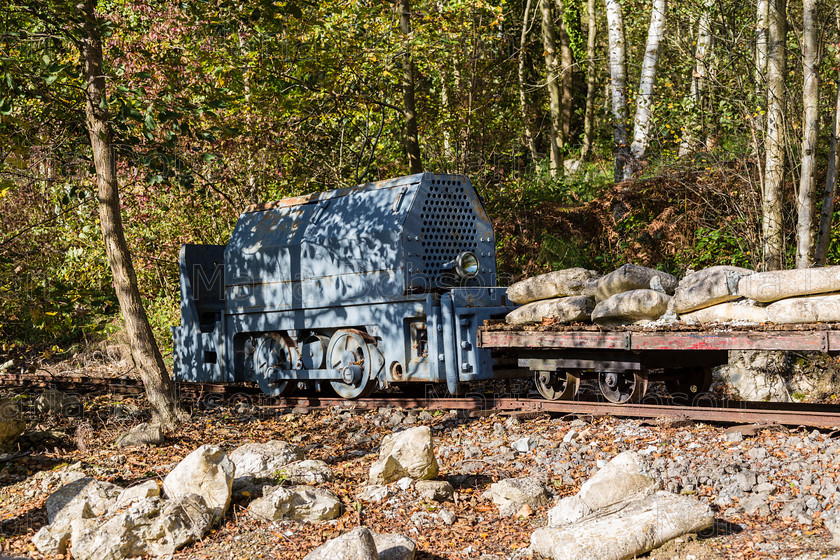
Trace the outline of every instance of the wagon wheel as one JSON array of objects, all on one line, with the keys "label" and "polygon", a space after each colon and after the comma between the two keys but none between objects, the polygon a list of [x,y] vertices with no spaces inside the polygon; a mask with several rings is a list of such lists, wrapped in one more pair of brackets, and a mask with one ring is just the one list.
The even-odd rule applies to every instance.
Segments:
[{"label": "wagon wheel", "polygon": [[259,341],[254,354],[254,364],[257,381],[262,391],[270,396],[281,397],[288,397],[296,390],[297,381],[274,381],[273,374],[273,369],[291,369],[294,362],[294,351],[291,345],[278,333],[270,333],[263,336]]},{"label": "wagon wheel", "polygon": [[541,396],[548,400],[568,400],[574,398],[578,391],[580,384],[580,377],[568,370],[558,370],[554,371],[535,371],[535,382],[537,390]]},{"label": "wagon wheel", "polygon": [[698,367],[682,368],[669,371],[664,384],[671,395],[685,395],[690,398],[697,394],[706,392],[710,389],[713,379],[712,372],[713,368],[708,366],[696,366]]},{"label": "wagon wheel", "polygon": [[648,383],[648,379],[647,375],[637,372],[600,372],[598,379],[600,391],[608,401],[619,404],[629,402],[638,402],[643,398],[647,390]]},{"label": "wagon wheel", "polygon": [[371,349],[363,334],[359,331],[348,329],[338,330],[331,338],[327,352],[327,368],[332,369],[339,369],[342,373],[342,379],[331,382],[332,387],[342,397],[349,399],[363,398],[371,394],[376,387],[377,379],[371,374],[372,368],[372,362]]}]

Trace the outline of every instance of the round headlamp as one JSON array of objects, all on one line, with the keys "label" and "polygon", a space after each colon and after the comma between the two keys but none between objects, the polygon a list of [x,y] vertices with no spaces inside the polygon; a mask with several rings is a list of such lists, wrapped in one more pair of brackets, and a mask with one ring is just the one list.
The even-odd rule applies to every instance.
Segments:
[{"label": "round headlamp", "polygon": [[480,265],[478,258],[474,253],[468,251],[462,253],[457,257],[455,265],[455,271],[461,278],[473,278],[479,273]]}]

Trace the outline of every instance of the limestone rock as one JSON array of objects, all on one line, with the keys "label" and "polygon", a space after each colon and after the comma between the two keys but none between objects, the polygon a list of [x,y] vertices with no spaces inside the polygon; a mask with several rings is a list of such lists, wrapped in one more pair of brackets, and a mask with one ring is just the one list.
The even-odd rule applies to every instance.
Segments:
[{"label": "limestone rock", "polygon": [[685,277],[679,284],[670,303],[670,308],[675,312],[680,314],[689,312],[739,298],[738,285],[741,278],[753,274],[754,271],[740,267],[728,266],[714,266],[693,273]]},{"label": "limestone rock", "polygon": [[92,519],[96,517],[92,511],[88,501],[81,499],[67,504],[56,516],[52,523],[41,528],[32,538],[32,542],[40,552],[46,555],[65,554],[70,540],[72,529],[72,522],[77,519]]},{"label": "limestone rock", "polygon": [[536,322],[540,322],[545,318],[550,318],[560,323],[566,323],[588,321],[595,305],[594,298],[583,296],[573,296],[531,302],[508,313],[505,319],[508,324],[524,324]]},{"label": "limestone rock", "polygon": [[367,527],[357,527],[351,531],[328,541],[305,556],[303,560],[380,560],[373,535]]},{"label": "limestone rock", "polygon": [[446,481],[420,480],[415,483],[415,489],[423,500],[442,502],[452,500],[454,495],[454,490],[451,484]]},{"label": "limestone rock", "polygon": [[788,357],[785,352],[775,351],[732,351],[729,357],[728,363],[717,370],[722,380],[732,387],[743,400],[754,401],[789,402],[790,394],[785,380],[780,373],[788,369],[787,361]]},{"label": "limestone rock", "polygon": [[590,284],[584,292],[584,295],[593,295],[598,303],[618,294],[629,291],[651,288],[651,283],[655,277],[659,279],[658,283],[667,294],[674,294],[678,284],[676,277],[664,272],[632,264],[626,264],[599,279],[596,284]]},{"label": "limestone rock", "polygon": [[238,477],[250,475],[257,479],[274,479],[280,469],[290,463],[304,459],[303,451],[297,446],[281,441],[273,440],[266,443],[250,443],[242,445],[230,453],[230,459],[236,467],[236,473]]},{"label": "limestone rock", "polygon": [[125,489],[121,492],[115,502],[108,509],[109,513],[118,511],[122,509],[126,508],[135,503],[146,499],[160,496],[161,491],[158,483],[154,480],[149,480]]},{"label": "limestone rock", "polygon": [[381,441],[379,458],[370,469],[370,483],[389,483],[406,476],[416,479],[432,479],[438,475],[438,465],[434,452],[434,448],[430,428],[426,426],[420,426],[389,435]]},{"label": "limestone rock", "polygon": [[825,527],[829,532],[832,538],[832,544],[835,546],[840,546],[840,515],[834,514],[836,515],[831,515],[824,519]]},{"label": "limestone rock", "polygon": [[416,552],[416,545],[412,539],[400,534],[381,534],[373,532],[373,536],[379,560],[414,560]]},{"label": "limestone rock", "polygon": [[[772,303],[766,309],[768,323],[781,324],[835,322],[840,321],[840,294],[833,295],[802,297],[786,299]],[[820,270],[818,269],[805,269],[809,270]]]},{"label": "limestone rock", "polygon": [[133,427],[119,437],[114,444],[118,447],[130,447],[146,445],[158,445],[164,442],[165,439],[162,427],[158,424],[144,422]]},{"label": "limestone rock", "polygon": [[60,487],[46,499],[45,506],[49,523],[55,523],[70,512],[81,511],[80,504],[87,503],[91,510],[93,516],[102,515],[117,499],[122,490],[119,486],[107,482],[96,480],[90,477],[86,477],[75,480]]},{"label": "limestone rock", "polygon": [[254,515],[269,521],[274,521],[284,518],[288,518],[300,521],[322,521],[336,518],[341,514],[342,508],[341,502],[335,494],[328,490],[306,486],[286,487],[278,486],[264,489],[264,495],[250,504],[249,509]]},{"label": "limestone rock", "polygon": [[334,476],[332,471],[328,465],[323,461],[317,460],[305,460],[291,463],[279,469],[279,477],[292,484],[321,484],[333,480]]},{"label": "limestone rock", "polygon": [[164,501],[157,497],[148,498],[132,505],[126,510],[101,523],[88,519],[77,519],[73,523],[71,554],[78,560],[121,560],[128,557],[143,556],[160,556],[171,555],[179,548],[202,537],[211,526],[214,514],[201,497],[194,494],[185,494],[174,500]]},{"label": "limestone rock", "polygon": [[26,428],[26,423],[22,413],[17,405],[14,401],[7,399],[0,399],[0,450],[9,449]]},{"label": "limestone rock", "polygon": [[526,304],[534,301],[580,295],[583,293],[588,281],[598,278],[599,273],[581,268],[571,268],[544,274],[529,278],[513,284],[507,289],[507,297],[515,304]]},{"label": "limestone rock", "polygon": [[359,500],[363,502],[379,502],[385,500],[390,495],[390,491],[387,486],[381,485],[366,485],[356,497]]},{"label": "limestone rock", "polygon": [[549,503],[549,495],[545,486],[542,482],[534,478],[507,478],[492,484],[482,497],[493,501],[499,508],[500,516],[511,516],[515,514],[526,504],[535,509]]},{"label": "limestone rock", "polygon": [[35,408],[38,413],[73,417],[81,415],[83,411],[82,403],[79,399],[55,389],[47,389],[35,399]]},{"label": "limestone rock", "polygon": [[687,533],[698,532],[712,526],[714,518],[709,507],[690,497],[679,496],[663,491],[659,491],[651,495],[630,502],[618,511],[606,516],[596,516],[562,527],[548,527],[537,529],[531,537],[531,551],[554,560],[623,560],[635,557],[660,546],[670,540]]},{"label": "limestone rock", "polygon": [[220,518],[227,509],[230,504],[235,467],[233,463],[220,448],[212,445],[203,445],[196,449],[181,461],[164,479],[163,488],[165,495],[169,498],[176,498],[191,494],[195,494],[201,497],[213,513],[215,518]]},{"label": "limestone rock", "polygon": [[763,323],[768,321],[768,316],[766,307],[760,306],[749,300],[744,300],[740,301],[722,303],[680,315],[680,320],[688,324],[699,323],[703,324],[712,323],[745,322],[752,323]]},{"label": "limestone rock", "polygon": [[792,297],[835,292],[840,292],[840,266],[762,272],[744,277],[739,282],[738,291],[740,295],[762,302],[772,302]]},{"label": "limestone rock", "polygon": [[627,291],[614,295],[602,301],[596,305],[592,313],[592,321],[599,324],[625,324],[640,321],[657,319],[667,311],[670,298],[667,294],[648,289],[636,289],[638,290]]}]

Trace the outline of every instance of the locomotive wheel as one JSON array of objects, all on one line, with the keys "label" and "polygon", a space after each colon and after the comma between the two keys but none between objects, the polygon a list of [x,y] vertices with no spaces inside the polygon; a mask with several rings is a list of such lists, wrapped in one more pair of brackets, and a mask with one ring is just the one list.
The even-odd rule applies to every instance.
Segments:
[{"label": "locomotive wheel", "polygon": [[619,404],[627,402],[637,402],[643,398],[647,390],[648,383],[648,379],[646,375],[636,372],[600,372],[598,379],[600,391],[608,401]]},{"label": "locomotive wheel", "polygon": [[698,367],[682,368],[670,371],[668,376],[665,380],[666,387],[671,395],[685,395],[690,398],[699,393],[707,392],[710,388],[713,380],[712,371],[713,367],[703,366]]},{"label": "locomotive wheel", "polygon": [[298,382],[292,381],[275,382],[271,377],[271,368],[292,369],[294,361],[294,354],[292,348],[282,336],[276,333],[268,333],[261,338],[254,353],[254,364],[257,380],[261,390],[271,396],[287,397],[294,393]]},{"label": "locomotive wheel", "polygon": [[537,390],[542,397],[548,400],[568,400],[574,398],[578,391],[580,384],[580,378],[570,371],[562,370],[555,371],[539,371],[535,372],[535,382]]},{"label": "locomotive wheel", "polygon": [[371,352],[367,342],[362,332],[350,329],[338,330],[331,338],[327,352],[327,368],[342,370],[343,380],[331,381],[332,388],[342,397],[348,399],[362,398],[371,394],[376,387],[377,379],[371,375]]}]

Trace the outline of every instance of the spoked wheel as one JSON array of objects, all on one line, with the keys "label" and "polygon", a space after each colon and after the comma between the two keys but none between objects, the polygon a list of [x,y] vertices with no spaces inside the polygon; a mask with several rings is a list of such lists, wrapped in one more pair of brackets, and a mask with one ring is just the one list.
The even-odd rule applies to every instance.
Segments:
[{"label": "spoked wheel", "polygon": [[647,390],[648,383],[648,379],[646,375],[636,372],[600,372],[598,377],[600,391],[608,401],[619,404],[627,402],[638,402],[643,398]]},{"label": "spoked wheel", "polygon": [[332,387],[342,397],[349,399],[362,398],[371,394],[376,387],[377,379],[371,374],[372,368],[372,362],[371,349],[362,332],[350,329],[344,329],[336,332],[331,338],[327,352],[327,368],[341,370],[342,380],[331,382]]},{"label": "spoked wheel", "polygon": [[558,370],[554,371],[539,371],[535,372],[535,382],[537,390],[542,397],[548,400],[568,400],[574,398],[578,391],[580,384],[580,378],[570,371],[564,370]]},{"label": "spoked wheel", "polygon": [[712,371],[713,367],[703,366],[698,367],[682,368],[670,371],[665,380],[666,387],[671,395],[685,395],[690,398],[699,393],[707,392],[710,388],[713,380]]},{"label": "spoked wheel", "polygon": [[275,381],[273,375],[274,369],[291,369],[294,362],[294,351],[290,344],[278,333],[270,333],[263,336],[258,343],[254,355],[254,363],[257,380],[261,390],[268,395],[284,397],[289,396],[296,390],[297,381]]}]

